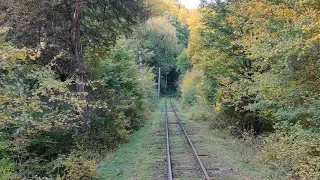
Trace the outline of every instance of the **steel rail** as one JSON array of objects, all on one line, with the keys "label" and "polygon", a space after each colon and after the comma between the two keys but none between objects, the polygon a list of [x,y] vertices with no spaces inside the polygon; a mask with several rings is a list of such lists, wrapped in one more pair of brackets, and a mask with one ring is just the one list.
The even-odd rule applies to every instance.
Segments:
[{"label": "steel rail", "polygon": [[200,158],[190,138],[180,120],[180,119],[177,114],[175,109],[174,108],[170,97],[170,103],[176,118],[178,122],[178,123],[183,131],[185,136],[187,139],[188,143],[192,149],[193,151],[193,153],[197,160],[206,179],[206,180],[210,180],[210,178]]},{"label": "steel rail", "polygon": [[168,175],[168,180],[172,180],[173,179],[172,170],[171,158],[170,149],[169,132],[168,122],[168,118],[167,103],[167,97],[165,100],[165,116],[166,132],[166,143],[167,159]]}]

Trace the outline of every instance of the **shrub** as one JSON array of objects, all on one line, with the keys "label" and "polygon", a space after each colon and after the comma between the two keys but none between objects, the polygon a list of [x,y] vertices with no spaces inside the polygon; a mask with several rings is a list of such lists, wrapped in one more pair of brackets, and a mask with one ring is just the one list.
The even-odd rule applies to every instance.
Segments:
[{"label": "shrub", "polygon": [[83,155],[71,155],[65,160],[66,173],[63,179],[74,180],[92,180],[97,179],[96,168],[95,163],[94,161],[82,156]]},{"label": "shrub", "polygon": [[229,124],[231,117],[227,115],[224,113],[215,113],[214,115],[213,113],[211,120],[211,124],[212,128],[220,129],[227,128],[232,124]]},{"label": "shrub", "polygon": [[196,102],[196,88],[192,87],[188,88],[190,89],[187,89],[183,95],[183,105],[184,107],[188,107],[193,106]]},{"label": "shrub", "polygon": [[196,71],[192,71],[186,73],[183,78],[180,87],[181,85],[181,91],[183,103],[183,107],[190,107],[196,104],[198,100],[199,94],[200,93],[199,90],[197,86],[201,82],[201,72]]},{"label": "shrub", "polygon": [[9,159],[5,158],[1,159],[0,160],[0,177],[1,177],[0,179],[6,179],[4,180],[14,179],[15,175],[15,166],[12,162],[11,163]]},{"label": "shrub", "polygon": [[319,134],[312,132],[304,130],[301,126],[297,125],[290,127],[290,129],[288,125],[282,125],[282,127],[268,137],[265,142],[263,147],[262,160],[266,163],[271,164],[285,172],[287,176],[291,179],[295,179],[314,180],[319,179],[320,175],[320,147]]}]

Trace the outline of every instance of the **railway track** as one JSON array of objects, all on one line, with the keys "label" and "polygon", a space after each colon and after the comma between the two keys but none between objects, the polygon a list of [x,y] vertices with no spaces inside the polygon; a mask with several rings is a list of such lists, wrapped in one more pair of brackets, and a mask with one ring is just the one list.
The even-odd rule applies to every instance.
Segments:
[{"label": "railway track", "polygon": [[177,111],[173,105],[170,97],[169,99],[170,103],[170,107],[167,106],[167,98],[165,101],[165,118],[166,140],[167,168],[168,176],[168,180],[179,179],[203,179],[210,180],[210,178],[188,134],[186,130],[177,113]]}]

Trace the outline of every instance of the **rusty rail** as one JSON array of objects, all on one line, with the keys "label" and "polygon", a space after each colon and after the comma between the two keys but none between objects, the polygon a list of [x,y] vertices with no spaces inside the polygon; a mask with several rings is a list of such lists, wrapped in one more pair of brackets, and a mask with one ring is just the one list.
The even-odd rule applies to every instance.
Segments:
[{"label": "rusty rail", "polygon": [[[187,139],[188,143],[192,149],[193,151],[194,156],[196,157],[197,161],[200,166],[205,178],[207,179],[205,180],[210,180],[210,178],[200,158],[190,138],[180,120],[180,119],[177,114],[176,110],[175,110],[171,100],[171,97],[170,99],[170,103],[176,118],[180,126],[183,131],[185,136]],[[167,110],[166,113],[167,115]],[[166,107],[167,109],[167,106]]]},{"label": "rusty rail", "polygon": [[169,136],[168,120],[167,103],[167,99],[165,99],[165,116],[166,132],[166,143],[167,159],[168,175],[168,180],[172,180],[173,179],[171,161],[170,145]]}]

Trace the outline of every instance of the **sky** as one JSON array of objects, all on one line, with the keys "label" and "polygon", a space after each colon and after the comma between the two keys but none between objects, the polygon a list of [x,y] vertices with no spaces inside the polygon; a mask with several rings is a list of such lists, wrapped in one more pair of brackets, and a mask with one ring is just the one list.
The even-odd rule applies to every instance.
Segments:
[{"label": "sky", "polygon": [[182,4],[184,4],[187,9],[193,9],[197,8],[200,2],[200,0],[181,0]]}]

